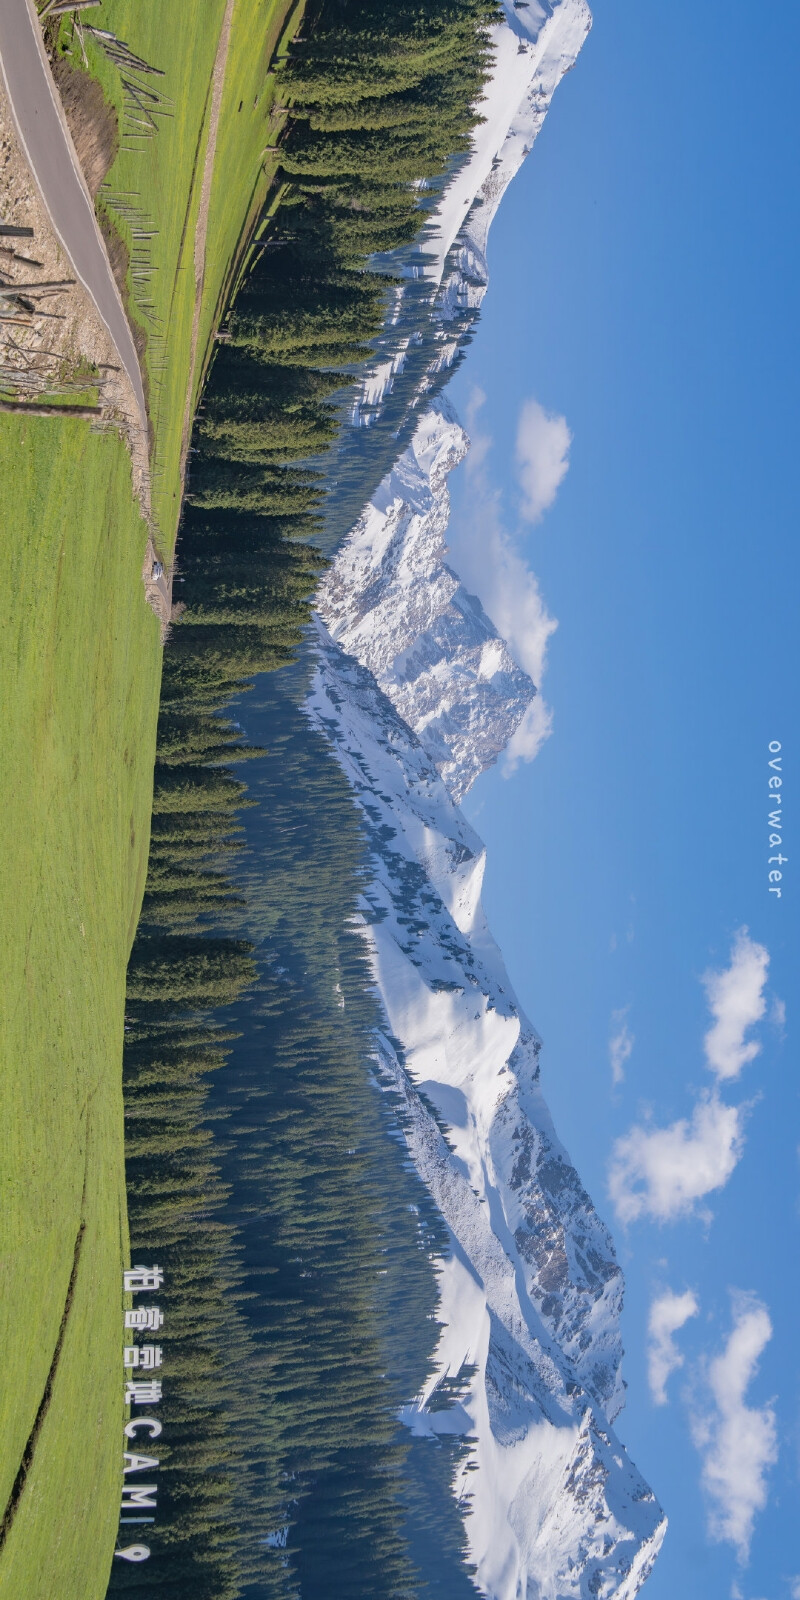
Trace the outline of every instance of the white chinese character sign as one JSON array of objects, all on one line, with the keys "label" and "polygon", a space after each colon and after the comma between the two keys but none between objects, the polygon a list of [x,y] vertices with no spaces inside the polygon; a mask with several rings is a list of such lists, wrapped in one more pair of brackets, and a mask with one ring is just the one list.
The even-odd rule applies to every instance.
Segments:
[{"label": "white chinese character sign", "polygon": [[[121,1494],[120,1527],[153,1523],[157,1502],[157,1483],[127,1482],[129,1476],[159,1468],[159,1458],[123,1449],[123,1473],[125,1480]],[[148,1342],[123,1345],[122,1364],[126,1372],[147,1373],[161,1368],[163,1359],[162,1346]],[[160,1306],[150,1303],[126,1308],[123,1313],[123,1333],[153,1333],[163,1326],[164,1316]],[[162,1399],[161,1379],[126,1377],[124,1385],[124,1403],[131,1407],[158,1405]],[[157,1290],[163,1285],[164,1275],[161,1267],[137,1265],[123,1273],[123,1292],[129,1295],[146,1294]],[[151,1439],[159,1437],[163,1426],[156,1418],[134,1417],[124,1425],[125,1441],[134,1440],[143,1429]],[[133,1563],[145,1561],[150,1557],[150,1547],[143,1545],[131,1545],[114,1551],[119,1559]]]}]

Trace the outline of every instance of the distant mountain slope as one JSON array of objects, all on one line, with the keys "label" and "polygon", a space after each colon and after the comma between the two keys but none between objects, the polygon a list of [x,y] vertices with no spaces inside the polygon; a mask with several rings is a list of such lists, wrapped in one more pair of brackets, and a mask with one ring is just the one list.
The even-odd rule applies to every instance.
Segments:
[{"label": "distant mountain slope", "polygon": [[470,155],[458,163],[448,182],[431,194],[428,224],[411,248],[375,260],[375,266],[399,278],[392,292],[385,326],[374,356],[357,383],[349,414],[352,426],[345,429],[336,453],[336,493],[330,504],[328,538],[332,547],[350,530],[380,482],[409,444],[421,414],[442,390],[467,347],[488,285],[487,244],[489,229],[508,185],[532,148],[561,78],[573,67],[591,26],[591,15],[585,0],[503,0],[503,19],[493,30],[494,64],[480,108],[484,120],[475,130]]},{"label": "distant mountain slope", "polygon": [[450,1232],[452,1252],[439,1274],[441,1332],[434,1376],[403,1414],[416,1436],[461,1435],[472,1447],[455,1484],[481,1591],[494,1600],[632,1600],[651,1570],[666,1530],[664,1514],[611,1428],[624,1402],[620,1330],[623,1284],[612,1241],[554,1130],[540,1087],[540,1040],[518,1005],[481,907],[484,847],[456,806],[474,780],[506,747],[537,690],[484,612],[447,564],[448,474],[465,455],[469,443],[446,399],[435,397],[462,351],[487,287],[487,231],[508,183],[534,142],[556,85],[573,63],[591,25],[585,0],[516,1],[495,32],[496,62],[472,152],[436,202],[423,244],[408,256],[380,351],[362,383],[342,460],[351,462],[350,490],[369,485],[317,593],[317,669],[308,697],[307,713],[331,741],[362,810],[375,876],[364,903],[364,929],[387,1025],[375,1042],[381,1075],[404,1100],[408,1150]]},{"label": "distant mountain slope", "polygon": [[[435,384],[440,375],[453,365],[480,308],[489,280],[486,252],[490,227],[507,187],[535,142],[558,84],[574,64],[592,25],[587,0],[516,0],[503,0],[504,19],[493,30],[494,65],[479,109],[484,119],[474,132],[471,154],[459,166],[431,209],[429,224],[400,266],[408,281],[399,287],[377,360],[368,367],[356,394],[352,420],[361,425],[374,425],[392,390],[403,391],[406,406],[414,409]],[[430,324],[420,329],[418,288],[421,279],[432,297]],[[401,386],[397,378],[408,369],[412,383]],[[425,370],[419,371],[423,351]]]},{"label": "distant mountain slope", "polygon": [[[318,624],[319,664],[308,702],[309,714],[332,742],[363,811],[376,876],[365,907],[365,929],[388,1026],[377,1044],[381,1064],[407,1103],[409,1152],[452,1233],[453,1254],[440,1276],[442,1330],[435,1377],[405,1416],[414,1433],[457,1432],[475,1442],[458,1494],[465,1495],[466,1526],[481,1589],[494,1600],[550,1600],[611,1595],[630,1600],[651,1569],[666,1527],[662,1511],[609,1426],[624,1401],[619,1324],[623,1285],[611,1240],[557,1137],[539,1087],[540,1040],[520,1010],[481,908],[484,847],[454,804],[426,752],[365,668],[343,653]],[[456,1402],[442,1407],[439,1395],[458,1377]]]}]

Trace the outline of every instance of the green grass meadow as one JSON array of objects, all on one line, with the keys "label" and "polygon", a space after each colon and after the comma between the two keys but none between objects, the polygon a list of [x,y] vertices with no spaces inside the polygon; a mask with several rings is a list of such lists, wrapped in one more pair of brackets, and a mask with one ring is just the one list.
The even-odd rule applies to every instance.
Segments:
[{"label": "green grass meadow", "polygon": [[300,22],[305,0],[291,0],[260,7],[251,0],[238,0],[234,14],[213,178],[206,260],[206,277],[201,311],[198,364],[194,397],[198,397],[203,357],[209,354],[211,337],[230,297],[245,244],[253,232],[277,166],[276,141],[284,120],[276,105],[276,81],[269,64],[281,54]]},{"label": "green grass meadow", "polygon": [[[171,114],[156,117],[159,132],[137,140],[133,149],[121,147],[100,196],[129,250],[136,245],[130,221],[114,203],[115,196],[136,207],[156,236],[148,242],[152,272],[145,285],[128,276],[132,311],[147,336],[146,362],[151,420],[155,433],[153,506],[164,550],[171,553],[180,505],[179,469],[195,301],[194,237],[202,189],[217,44],[225,11],[225,0],[206,0],[200,8],[143,5],[140,0],[105,0],[102,25],[165,76],[148,80]],[[282,120],[274,111],[275,80],[268,70],[290,27],[297,25],[302,7],[290,0],[235,0],[224,84],[209,208],[205,270],[192,400],[196,401],[214,330],[244,244],[262,206],[276,166],[275,144]],[[125,128],[121,71],[87,35],[87,58]],[[153,313],[143,308],[146,299],[152,300]]]},{"label": "green grass meadow", "polygon": [[0,791],[5,844],[0,858],[2,971],[0,1148],[2,1164],[0,1335],[4,1370],[0,1399],[2,1505],[6,1505],[46,1384],[63,1316],[79,1227],[85,1226],[74,1292],[51,1396],[22,1495],[0,1558],[0,1593],[28,1599],[99,1594],[108,1568],[118,1509],[122,1418],[121,1279],[126,1230],[120,1066],[126,965],[146,873],[161,651],[158,623],[143,600],[140,574],[148,532],[132,499],[128,452],[116,435],[96,435],[82,422],[4,417],[0,435],[0,472],[5,580],[0,598],[0,685],[3,744]]},{"label": "green grass meadow", "polygon": [[[105,1592],[117,1528],[122,1464],[123,1391],[121,1278],[127,1247],[121,1070],[126,968],[146,875],[161,660],[158,622],[145,603],[141,572],[148,531],[132,496],[129,454],[118,434],[93,432],[86,421],[0,416],[0,532],[4,554],[0,617],[0,812],[4,832],[0,864],[0,1060],[0,1350],[0,1517],[7,1506],[34,1427],[35,1445],[0,1551],[1,1600],[98,1600]],[[151,293],[158,321],[152,325],[143,312],[154,441],[156,536],[166,554],[172,550],[179,513],[179,465],[195,297],[194,240],[207,137],[211,79],[225,0],[206,0],[202,8],[106,0],[101,23],[166,74],[158,83],[175,107],[138,151],[121,150],[108,179],[108,192],[132,191],[153,229]],[[293,11],[288,0],[236,0],[216,153],[193,400],[209,354],[211,333],[274,170],[274,80],[266,73]],[[119,72],[87,37],[88,58],[113,103],[121,107]],[[131,281],[133,312],[141,289]]]}]

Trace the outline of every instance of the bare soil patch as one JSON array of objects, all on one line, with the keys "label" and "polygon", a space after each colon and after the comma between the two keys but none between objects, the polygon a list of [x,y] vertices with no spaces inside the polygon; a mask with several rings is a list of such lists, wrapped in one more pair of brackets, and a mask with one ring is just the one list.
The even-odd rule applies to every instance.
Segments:
[{"label": "bare soil patch", "polygon": [[119,132],[115,110],[106,100],[100,84],[86,72],[73,65],[63,57],[56,56],[52,61],[52,69],[72,138],[91,196],[95,198],[119,150]]}]

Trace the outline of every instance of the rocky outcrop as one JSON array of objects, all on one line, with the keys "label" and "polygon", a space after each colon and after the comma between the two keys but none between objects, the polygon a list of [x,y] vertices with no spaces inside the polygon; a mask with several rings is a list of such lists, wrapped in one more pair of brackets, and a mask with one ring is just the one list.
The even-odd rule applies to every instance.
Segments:
[{"label": "rocky outcrop", "polygon": [[470,442],[445,400],[424,414],[411,443],[363,513],[320,585],[315,606],[333,638],[372,672],[378,684],[420,740],[454,798],[460,801],[476,777],[504,751],[537,691],[529,676],[518,666],[476,597],[470,595],[447,564],[445,536],[450,515],[447,474],[463,459]]}]

